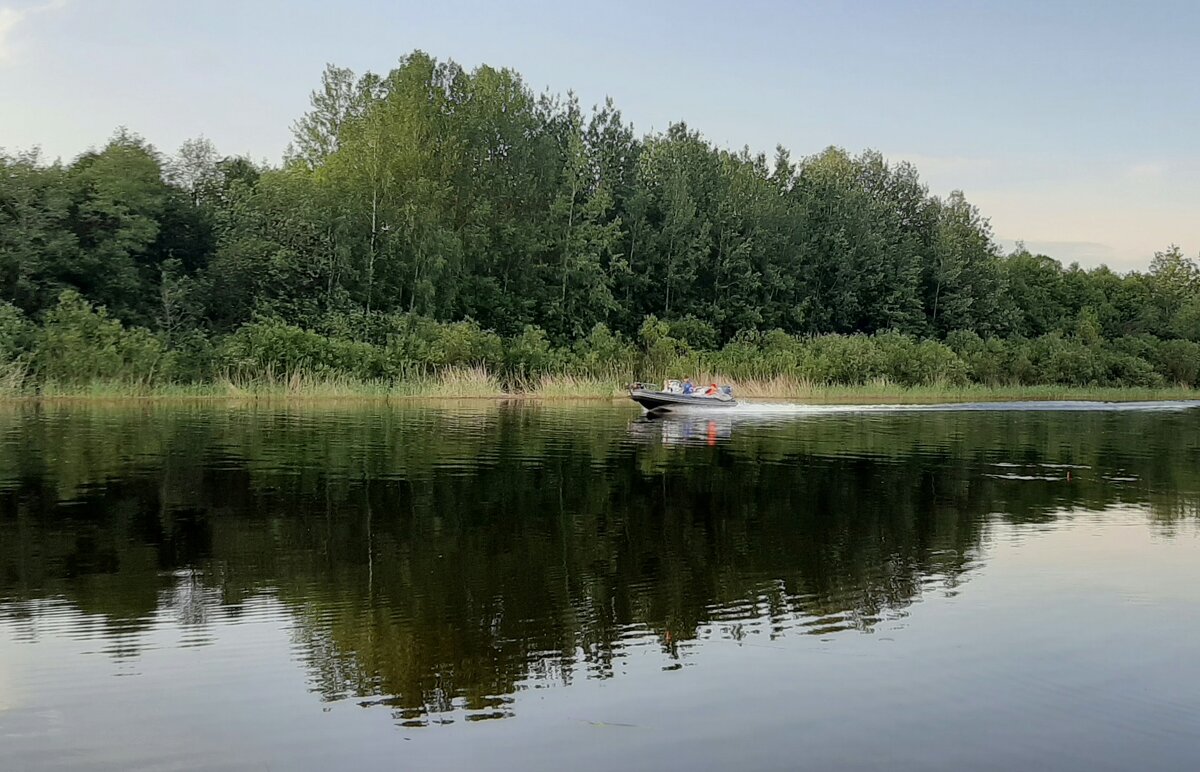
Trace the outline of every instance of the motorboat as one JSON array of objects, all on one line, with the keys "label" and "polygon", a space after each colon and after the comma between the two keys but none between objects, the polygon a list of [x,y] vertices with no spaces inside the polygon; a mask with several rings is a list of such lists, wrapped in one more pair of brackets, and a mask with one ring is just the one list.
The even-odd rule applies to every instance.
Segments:
[{"label": "motorboat", "polygon": [[705,409],[733,407],[737,404],[732,394],[732,389],[728,386],[720,387],[714,394],[692,393],[684,393],[684,386],[678,381],[668,381],[661,390],[656,384],[633,383],[629,386],[630,398],[649,412],[663,412],[681,409],[701,408]]}]

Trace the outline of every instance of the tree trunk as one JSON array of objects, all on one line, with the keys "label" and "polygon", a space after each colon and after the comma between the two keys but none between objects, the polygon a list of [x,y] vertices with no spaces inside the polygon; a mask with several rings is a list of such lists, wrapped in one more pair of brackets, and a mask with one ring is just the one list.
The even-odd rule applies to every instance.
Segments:
[{"label": "tree trunk", "polygon": [[371,232],[369,243],[366,311],[370,314],[373,290],[374,268],[378,230],[378,187],[373,184],[372,193]]},{"label": "tree trunk", "polygon": [[561,288],[561,296],[562,312],[565,319],[566,311],[567,277],[568,258],[570,246],[570,238],[573,227],[573,215],[578,184],[576,180],[572,182],[572,193],[569,208],[568,221],[563,244]]}]

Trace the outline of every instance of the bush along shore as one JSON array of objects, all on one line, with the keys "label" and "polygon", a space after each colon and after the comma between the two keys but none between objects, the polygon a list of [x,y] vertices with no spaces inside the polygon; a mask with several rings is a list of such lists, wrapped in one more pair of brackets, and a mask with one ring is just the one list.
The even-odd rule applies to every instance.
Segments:
[{"label": "bush along shore", "polygon": [[472,398],[518,395],[546,398],[612,398],[631,381],[687,376],[732,383],[740,396],[831,401],[1031,399],[1186,399],[1200,396],[1200,343],[1133,335],[1110,341],[1093,335],[1052,333],[1033,339],[982,338],[973,332],[957,331],[941,342],[898,333],[798,336],[778,331],[741,333],[720,347],[702,347],[716,335],[709,325],[693,318],[670,322],[647,316],[632,340],[597,323],[586,336],[569,345],[554,345],[542,329],[529,325],[519,335],[503,337],[470,321],[444,323],[408,313],[330,315],[320,329],[307,329],[276,319],[252,320],[228,334],[210,337],[195,329],[175,336],[123,324],[73,291],[65,291],[39,326],[10,304],[0,304],[0,395],[11,398],[160,396],[186,398],[238,397],[363,398],[433,397]]},{"label": "bush along shore", "polygon": [[278,166],[220,153],[207,139],[190,140],[169,156],[126,129],[70,162],[46,160],[38,151],[0,152],[0,395],[155,395],[605,395],[627,381],[686,376],[734,382],[744,395],[829,399],[1088,393],[1191,393],[1200,372],[1200,267],[1174,245],[1149,257],[1144,273],[1065,265],[1019,246],[1002,254],[986,218],[960,191],[934,196],[910,164],[832,147],[801,158],[780,147],[771,155],[719,148],[683,122],[640,137],[610,101],[588,110],[571,96],[533,92],[516,72],[484,66],[469,70],[416,51],[382,74],[328,67]]}]

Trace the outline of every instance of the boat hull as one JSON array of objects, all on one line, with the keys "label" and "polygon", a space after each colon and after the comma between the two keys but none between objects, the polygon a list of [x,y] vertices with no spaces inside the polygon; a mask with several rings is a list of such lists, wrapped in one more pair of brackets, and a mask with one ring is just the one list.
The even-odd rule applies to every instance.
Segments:
[{"label": "boat hull", "polygon": [[709,397],[679,394],[641,389],[630,389],[630,398],[649,412],[664,412],[674,410],[699,408],[703,409],[724,408],[736,406],[736,400],[727,396]]}]

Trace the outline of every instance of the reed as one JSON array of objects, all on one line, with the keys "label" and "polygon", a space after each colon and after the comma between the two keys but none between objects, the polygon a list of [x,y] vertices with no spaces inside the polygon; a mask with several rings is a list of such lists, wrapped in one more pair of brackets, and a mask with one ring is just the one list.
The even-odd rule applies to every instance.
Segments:
[{"label": "reed", "polygon": [[483,366],[447,368],[428,381],[414,382],[404,382],[404,389],[410,396],[448,398],[490,398],[503,397],[505,393],[499,378]]},{"label": "reed", "polygon": [[612,378],[563,374],[556,375],[544,375],[534,383],[518,390],[523,395],[540,399],[611,399],[619,397],[624,393],[621,381]]},{"label": "reed", "polygon": [[19,397],[25,393],[27,386],[27,365],[21,361],[15,361],[0,366],[0,398],[6,398]]},{"label": "reed", "polygon": [[[146,399],[166,400],[307,401],[431,399],[496,399],[517,397],[534,400],[611,400],[624,398],[628,379],[620,372],[585,375],[562,373],[504,380],[483,366],[414,371],[396,379],[364,379],[342,374],[321,374],[300,370],[277,374],[269,370],[252,377],[225,372],[212,382],[157,384],[142,380],[94,380],[77,384],[50,382],[33,384],[22,368],[11,366],[0,371],[0,401],[36,400],[99,401]],[[1105,401],[1200,400],[1200,390],[1187,387],[1078,387],[1047,385],[996,385],[936,383],[909,387],[880,377],[855,385],[821,383],[801,377],[779,375],[757,378],[730,378],[718,373],[701,373],[695,382],[729,384],[741,400],[775,399],[817,403],[915,403],[1070,400]]]},{"label": "reed", "polygon": [[438,372],[414,373],[402,379],[365,379],[339,374],[320,375],[298,370],[279,377],[270,372],[256,378],[245,378],[222,376],[217,383],[221,396],[258,399],[385,399],[415,397],[440,398],[496,398],[504,395],[499,379],[483,367],[472,367],[448,368]]},{"label": "reed", "polygon": [[317,375],[301,371],[294,371],[280,376],[270,373],[258,378],[223,375],[214,383],[214,396],[258,400],[283,399],[333,399],[375,397],[387,397],[391,386],[387,381],[358,379],[344,375]]}]

